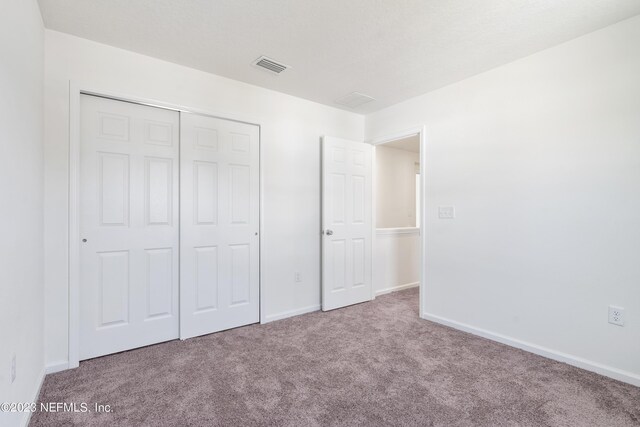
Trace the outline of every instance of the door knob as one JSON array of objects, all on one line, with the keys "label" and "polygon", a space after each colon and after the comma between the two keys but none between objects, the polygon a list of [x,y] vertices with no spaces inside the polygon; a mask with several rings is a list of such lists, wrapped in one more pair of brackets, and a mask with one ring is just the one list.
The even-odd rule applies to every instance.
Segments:
[{"label": "door knob", "polygon": [[333,231],[329,229],[326,230],[326,235],[330,236],[333,235]]}]

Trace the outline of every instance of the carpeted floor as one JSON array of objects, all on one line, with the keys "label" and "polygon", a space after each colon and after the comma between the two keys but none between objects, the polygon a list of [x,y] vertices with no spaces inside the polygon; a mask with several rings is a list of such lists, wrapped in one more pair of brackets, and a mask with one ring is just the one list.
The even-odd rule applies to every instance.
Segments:
[{"label": "carpeted floor", "polygon": [[420,319],[417,313],[417,288],[380,297],[373,302],[325,313],[317,312],[264,325],[255,325],[183,341],[175,341],[82,362],[78,369],[47,376],[40,395],[41,402],[86,402],[112,405],[112,413],[34,413],[31,426],[79,425],[100,426],[296,426],[337,425],[536,426],[621,426],[640,425],[640,389],[626,384]]}]

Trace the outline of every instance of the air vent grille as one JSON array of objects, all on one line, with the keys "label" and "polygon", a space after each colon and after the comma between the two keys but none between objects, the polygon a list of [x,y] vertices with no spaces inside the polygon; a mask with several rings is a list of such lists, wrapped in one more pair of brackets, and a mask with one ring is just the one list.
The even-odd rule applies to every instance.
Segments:
[{"label": "air vent grille", "polygon": [[354,109],[362,105],[370,102],[375,101],[375,99],[367,95],[357,92],[353,92],[340,98],[335,101],[338,104],[345,106],[349,108]]},{"label": "air vent grille", "polygon": [[262,56],[253,62],[253,65],[257,67],[265,70],[275,74],[279,74],[286,70],[286,69],[290,68],[289,66],[278,62],[270,58]]}]

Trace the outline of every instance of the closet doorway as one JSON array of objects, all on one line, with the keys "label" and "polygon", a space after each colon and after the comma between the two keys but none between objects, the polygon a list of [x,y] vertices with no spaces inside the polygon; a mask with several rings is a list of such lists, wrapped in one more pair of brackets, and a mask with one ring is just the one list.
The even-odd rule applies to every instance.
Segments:
[{"label": "closet doorway", "polygon": [[[71,227],[71,242],[77,244],[77,257],[71,266],[77,266],[77,283],[71,287],[70,320],[70,359],[74,361],[73,328],[77,327],[77,361],[179,338],[186,338],[259,322],[259,227],[260,217],[259,126],[251,124],[82,93],[79,97],[77,201],[77,228]],[[77,314],[77,325],[73,319],[74,310]]]}]

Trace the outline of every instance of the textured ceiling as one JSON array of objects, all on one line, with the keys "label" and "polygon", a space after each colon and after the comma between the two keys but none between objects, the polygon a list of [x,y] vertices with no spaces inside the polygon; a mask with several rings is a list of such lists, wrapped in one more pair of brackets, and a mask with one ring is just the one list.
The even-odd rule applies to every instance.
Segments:
[{"label": "textured ceiling", "polygon": [[[606,26],[640,13],[640,0],[300,0],[39,0],[46,27],[96,41],[337,107],[334,100],[356,90],[377,99],[354,110],[361,113],[368,113],[479,73]],[[259,55],[266,55],[294,67],[279,76],[273,76],[250,65]]]}]

